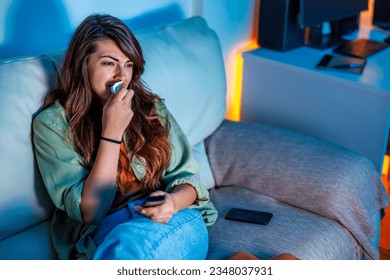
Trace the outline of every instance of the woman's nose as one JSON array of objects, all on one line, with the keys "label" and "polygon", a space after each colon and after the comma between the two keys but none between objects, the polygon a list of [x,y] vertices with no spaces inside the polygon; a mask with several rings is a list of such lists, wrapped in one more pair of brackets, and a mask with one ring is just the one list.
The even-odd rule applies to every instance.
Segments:
[{"label": "woman's nose", "polygon": [[126,78],[125,74],[124,67],[118,66],[116,69],[114,78],[117,79],[122,80],[122,81]]}]

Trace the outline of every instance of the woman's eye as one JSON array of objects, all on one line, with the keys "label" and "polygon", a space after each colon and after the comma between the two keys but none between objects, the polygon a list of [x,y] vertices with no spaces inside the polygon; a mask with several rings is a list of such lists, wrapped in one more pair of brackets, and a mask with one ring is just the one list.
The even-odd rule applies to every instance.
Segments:
[{"label": "woman's eye", "polygon": [[130,67],[130,68],[134,66],[134,64],[133,63],[129,63],[124,66],[129,67]]},{"label": "woman's eye", "polygon": [[114,66],[114,63],[112,62],[103,62],[103,65],[110,66]]}]

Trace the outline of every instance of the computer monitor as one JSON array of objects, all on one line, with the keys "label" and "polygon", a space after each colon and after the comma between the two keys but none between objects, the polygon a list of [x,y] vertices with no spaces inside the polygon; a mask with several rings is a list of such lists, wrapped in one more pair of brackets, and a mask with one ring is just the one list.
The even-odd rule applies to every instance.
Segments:
[{"label": "computer monitor", "polygon": [[342,42],[342,36],[355,31],[358,27],[359,16],[361,11],[368,9],[368,0],[300,0],[299,10],[297,20],[300,27],[306,29],[305,40],[305,44],[313,47],[322,49],[327,48]]},{"label": "computer monitor", "polygon": [[390,0],[375,0],[374,4],[373,17],[373,25],[385,30],[390,30]]}]

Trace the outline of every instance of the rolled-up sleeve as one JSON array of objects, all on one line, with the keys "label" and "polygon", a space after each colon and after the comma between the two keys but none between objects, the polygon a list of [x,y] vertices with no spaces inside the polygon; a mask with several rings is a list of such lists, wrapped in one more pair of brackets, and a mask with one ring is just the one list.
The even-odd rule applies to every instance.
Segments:
[{"label": "rolled-up sleeve", "polygon": [[57,106],[56,109],[50,108],[38,115],[33,122],[33,140],[37,162],[43,181],[52,200],[56,207],[67,213],[69,217],[78,221],[83,222],[80,208],[81,200],[81,193],[87,176],[89,171],[83,164],[83,159],[75,150],[67,132],[69,126],[63,110]]}]

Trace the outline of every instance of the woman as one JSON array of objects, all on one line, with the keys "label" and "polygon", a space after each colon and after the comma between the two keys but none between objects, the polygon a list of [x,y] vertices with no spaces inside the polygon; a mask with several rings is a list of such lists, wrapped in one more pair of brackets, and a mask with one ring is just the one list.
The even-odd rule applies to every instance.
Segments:
[{"label": "woman", "polygon": [[[38,165],[45,185],[56,207],[52,228],[53,243],[60,259],[205,259],[208,246],[207,226],[215,222],[217,213],[210,201],[207,190],[200,184],[197,166],[192,156],[190,147],[184,134],[159,97],[148,90],[140,79],[144,69],[144,61],[140,45],[128,27],[116,17],[94,14],[86,18],[75,31],[64,58],[61,74],[56,88],[44,100],[43,109],[33,121],[34,143]],[[163,195],[162,205],[143,207],[145,197]],[[120,80],[123,84],[116,94],[111,92],[111,86]]]}]

